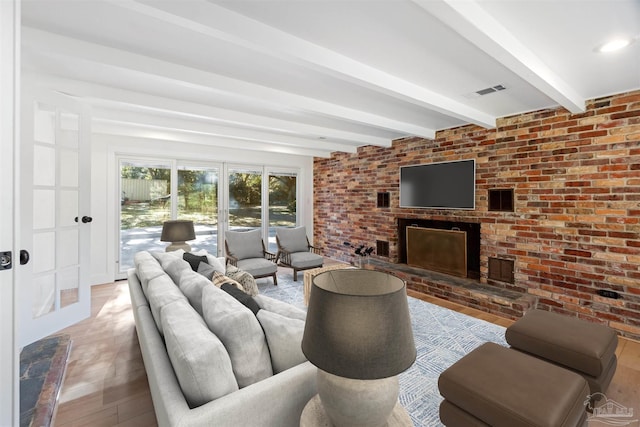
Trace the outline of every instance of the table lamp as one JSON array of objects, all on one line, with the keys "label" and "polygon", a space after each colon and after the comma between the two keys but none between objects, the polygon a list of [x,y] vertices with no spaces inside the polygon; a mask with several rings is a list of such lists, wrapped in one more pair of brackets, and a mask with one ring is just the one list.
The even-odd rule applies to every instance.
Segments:
[{"label": "table lamp", "polygon": [[369,427],[384,426],[398,401],[399,384],[397,375],[410,367],[416,359],[416,348],[414,342],[404,281],[393,275],[372,270],[348,269],[329,271],[317,275],[313,280],[302,343],[302,350],[308,360],[318,368],[317,381],[318,393],[326,414],[335,426],[365,426]]},{"label": "table lamp", "polygon": [[172,242],[166,247],[165,251],[168,252],[182,249],[188,252],[191,250],[190,244],[184,243],[188,240],[192,240],[196,238],[195,234],[193,221],[187,220],[172,220],[164,222],[160,240],[164,242]]}]

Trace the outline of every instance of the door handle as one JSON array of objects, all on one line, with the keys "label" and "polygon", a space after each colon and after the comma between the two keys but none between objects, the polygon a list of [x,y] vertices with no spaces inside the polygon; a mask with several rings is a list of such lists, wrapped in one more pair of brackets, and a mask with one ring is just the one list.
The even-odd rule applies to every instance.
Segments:
[{"label": "door handle", "polygon": [[28,251],[23,249],[24,250],[20,250],[20,265],[24,265],[28,263],[30,259],[30,255]]},{"label": "door handle", "polygon": [[92,222],[93,218],[89,216],[83,216],[82,218],[82,222],[84,223],[88,223]]}]

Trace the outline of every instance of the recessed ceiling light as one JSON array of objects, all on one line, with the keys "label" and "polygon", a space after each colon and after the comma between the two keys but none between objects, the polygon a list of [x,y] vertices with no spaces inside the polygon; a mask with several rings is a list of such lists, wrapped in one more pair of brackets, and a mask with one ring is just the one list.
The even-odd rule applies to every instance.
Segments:
[{"label": "recessed ceiling light", "polygon": [[614,39],[603,44],[596,49],[599,52],[603,53],[616,51],[624,48],[630,45],[634,40],[630,38],[617,38],[619,39]]}]

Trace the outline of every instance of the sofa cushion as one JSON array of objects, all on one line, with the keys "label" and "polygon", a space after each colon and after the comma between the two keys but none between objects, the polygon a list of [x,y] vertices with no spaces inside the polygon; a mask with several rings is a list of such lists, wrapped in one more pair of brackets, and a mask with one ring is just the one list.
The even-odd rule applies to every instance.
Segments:
[{"label": "sofa cushion", "polygon": [[165,274],[165,272],[160,265],[156,260],[152,258],[151,260],[144,261],[136,264],[136,274],[140,281],[143,292],[147,297],[147,293],[148,285],[149,281],[157,277]]},{"label": "sofa cushion", "polygon": [[232,265],[228,265],[224,274],[228,277],[232,279],[241,284],[245,292],[252,296],[258,295],[259,291],[255,278],[249,273],[245,271],[240,270],[236,267]]},{"label": "sofa cushion", "polygon": [[161,314],[162,322],[167,350],[171,363],[185,398],[191,408],[196,407],[238,390],[238,385],[234,376],[229,356],[222,343],[207,327],[203,320],[186,301],[177,301],[163,307]]},{"label": "sofa cushion", "polygon": [[302,351],[301,344],[304,331],[305,322],[300,320],[286,317],[276,313],[264,310],[260,310],[256,316],[262,327],[267,340],[274,372],[276,374],[306,361],[307,360]]},{"label": "sofa cushion", "polygon": [[168,304],[180,300],[187,301],[185,296],[175,284],[168,275],[162,275],[149,281],[147,296],[153,317],[161,335],[163,334],[162,324],[161,323],[160,312],[163,307]]},{"label": "sofa cushion", "polygon": [[197,271],[200,263],[203,263],[208,264],[208,259],[206,255],[196,255],[192,253],[186,251],[183,255],[183,259],[187,262],[188,262],[190,266],[193,271]]},{"label": "sofa cushion", "polygon": [[203,315],[202,302],[202,296],[203,288],[208,285],[213,287],[208,279],[202,275],[192,270],[188,269],[180,275],[179,288],[181,292],[185,295],[189,302],[200,315]]},{"label": "sofa cushion", "polygon": [[175,260],[171,261],[165,263],[164,269],[165,271],[173,281],[175,284],[179,284],[181,274],[185,271],[190,270],[190,265],[185,261],[181,259],[177,258]]},{"label": "sofa cushion", "polygon": [[182,259],[182,255],[185,251],[177,251],[167,252],[153,251],[149,253],[161,264],[164,269],[167,264],[177,259]]},{"label": "sofa cushion", "polygon": [[236,287],[232,284],[227,282],[222,284],[221,289],[226,292],[252,311],[254,315],[261,309],[252,297]]},{"label": "sofa cushion", "polygon": [[239,260],[250,258],[263,258],[262,233],[261,229],[253,229],[255,230],[243,231],[227,231],[225,237],[227,241],[230,254],[231,255]]},{"label": "sofa cushion", "polygon": [[261,309],[276,313],[289,318],[305,321],[306,319],[306,312],[292,305],[279,300],[262,295],[258,295],[253,298],[261,308]]},{"label": "sofa cushion", "polygon": [[305,226],[295,227],[296,228],[281,227],[277,229],[278,240],[281,247],[288,252],[308,252],[309,250]]},{"label": "sofa cushion", "polygon": [[215,286],[208,286],[203,289],[202,302],[205,320],[210,330],[218,336],[228,351],[236,379],[240,388],[250,385],[273,375],[272,365],[266,340],[262,329],[258,321],[252,312],[230,295]]}]

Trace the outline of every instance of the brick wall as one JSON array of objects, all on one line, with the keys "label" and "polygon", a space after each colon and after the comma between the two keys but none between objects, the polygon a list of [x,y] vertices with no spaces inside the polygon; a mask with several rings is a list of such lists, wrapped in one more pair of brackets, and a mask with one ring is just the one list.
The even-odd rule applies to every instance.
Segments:
[{"label": "brick wall", "polygon": [[[394,141],[391,148],[361,147],[356,154],[338,153],[327,159],[316,159],[314,163],[315,242],[330,258],[351,261],[353,251],[344,245],[344,241],[375,246],[376,240],[389,241],[389,261],[397,261],[397,217],[481,222],[481,283],[487,283],[488,257],[512,259],[515,264],[515,289],[537,296],[540,308],[578,315],[589,320],[605,322],[625,335],[640,338],[640,91],[591,100],[584,114],[571,114],[563,109],[543,110],[497,120],[497,129],[489,130],[472,125],[437,132],[435,140],[412,137]],[[399,166],[471,158],[476,159],[476,209],[472,211],[399,208]],[[515,212],[488,212],[487,195],[490,188],[513,188],[515,193]],[[376,208],[377,192],[391,192],[391,208]],[[618,300],[601,297],[595,293],[600,289],[613,289],[622,295]],[[506,286],[498,281],[490,285]]]}]

